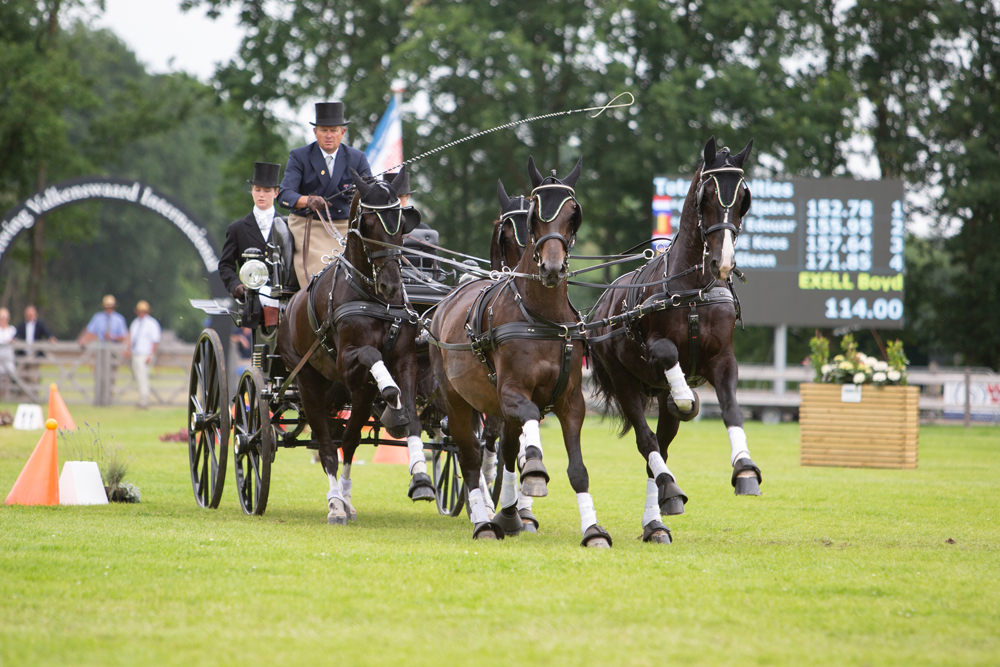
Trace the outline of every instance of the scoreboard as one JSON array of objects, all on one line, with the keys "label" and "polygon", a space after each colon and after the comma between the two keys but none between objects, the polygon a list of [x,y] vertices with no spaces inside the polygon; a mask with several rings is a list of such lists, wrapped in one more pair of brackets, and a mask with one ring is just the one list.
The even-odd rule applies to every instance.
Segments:
[{"label": "scoreboard", "polygon": [[[903,182],[899,180],[866,181],[826,178],[781,180],[748,179],[752,202],[736,246],[736,264],[748,278],[746,286],[736,282],[744,319],[747,325],[786,325],[830,328],[851,325],[880,329],[903,328],[904,238]],[[654,178],[654,219],[659,221],[654,232],[664,233],[664,219],[673,222],[671,231],[676,231],[691,179],[667,176]]]}]

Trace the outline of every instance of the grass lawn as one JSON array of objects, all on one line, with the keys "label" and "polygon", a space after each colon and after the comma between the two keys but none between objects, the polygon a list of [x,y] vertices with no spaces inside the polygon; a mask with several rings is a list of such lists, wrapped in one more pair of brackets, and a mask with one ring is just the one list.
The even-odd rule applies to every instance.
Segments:
[{"label": "grass lawn", "polygon": [[[746,426],[752,453],[764,472],[763,497],[736,498],[730,485],[728,439],[719,420],[684,424],[669,463],[690,500],[685,515],[668,520],[676,543],[667,547],[638,541],[645,488],[643,465],[630,435],[620,441],[596,418],[587,422],[583,443],[599,520],[615,539],[612,551],[580,549],[579,519],[556,423],[543,426],[551,495],[535,502],[541,532],[495,543],[473,543],[468,519],[440,517],[432,505],[410,503],[405,467],[371,464],[372,448],[358,450],[367,465],[354,467],[357,525],[333,527],[326,525],[326,477],[304,449],[279,451],[273,470],[268,510],[264,518],[245,517],[239,509],[230,470],[222,506],[216,511],[198,509],[192,497],[185,444],[159,442],[157,435],[183,427],[183,411],[71,407],[77,422],[100,423],[100,432],[127,447],[132,457],[129,479],[142,489],[142,504],[96,507],[0,507],[0,665],[393,664],[866,665],[1000,664],[1000,529],[1000,429],[990,428],[923,427],[918,471],[891,471],[799,467],[797,424]],[[41,434],[0,429],[0,490],[5,496]]]}]

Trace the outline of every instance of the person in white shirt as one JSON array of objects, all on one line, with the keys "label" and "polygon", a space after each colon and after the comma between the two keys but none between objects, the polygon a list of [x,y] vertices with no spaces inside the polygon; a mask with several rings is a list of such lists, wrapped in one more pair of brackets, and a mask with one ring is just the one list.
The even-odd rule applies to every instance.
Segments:
[{"label": "person in white shirt", "polygon": [[9,384],[15,372],[14,363],[14,355],[10,343],[14,339],[16,331],[15,327],[10,325],[10,311],[6,308],[0,308],[0,394],[5,401]]},{"label": "person in white shirt", "polygon": [[137,303],[135,310],[137,318],[131,323],[126,341],[126,356],[131,358],[133,373],[139,389],[139,408],[144,409],[148,408],[150,392],[150,372],[158,345],[161,339],[161,326],[150,314],[150,306],[144,299]]}]

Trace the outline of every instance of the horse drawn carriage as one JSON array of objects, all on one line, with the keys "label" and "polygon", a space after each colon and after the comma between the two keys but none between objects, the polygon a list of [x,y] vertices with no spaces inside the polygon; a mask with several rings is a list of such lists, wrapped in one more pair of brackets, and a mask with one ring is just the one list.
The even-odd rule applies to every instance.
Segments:
[{"label": "horse drawn carriage", "polygon": [[[284,288],[290,275],[291,247],[270,244],[266,255],[252,248],[245,253],[239,277],[248,290],[246,303],[227,300],[191,300],[192,305],[211,315],[228,315],[237,328],[257,320],[251,330],[251,359],[231,392],[226,361],[226,346],[214,328],[205,328],[196,343],[189,381],[188,422],[190,473],[195,499],[201,507],[217,508],[221,500],[230,456],[232,460],[240,506],[247,515],[263,515],[267,507],[272,465],[279,448],[318,448],[319,443],[306,435],[307,423],[293,369],[285,367],[276,346],[280,323],[295,292]],[[447,433],[446,419],[431,407],[430,396],[418,396],[419,414],[424,430],[424,447],[431,452],[434,497],[439,513],[457,517],[463,506],[462,485],[456,459],[457,448]],[[404,246],[414,249],[401,273],[414,313],[420,316],[450,292],[459,272],[443,269],[440,263],[419,249],[436,247],[439,235],[432,229],[412,230]],[[361,444],[380,446],[406,446],[405,440],[388,437],[379,417],[387,406],[379,399],[366,422]],[[255,317],[250,305],[258,295],[276,301],[277,320],[271,321],[260,313]],[[342,411],[329,418],[331,430],[343,434],[349,413]],[[426,339],[417,349],[426,358]]]},{"label": "horse drawn carriage", "polygon": [[[539,527],[529,501],[548,494],[538,422],[551,413],[560,423],[569,463],[567,473],[580,510],[582,547],[611,547],[611,535],[598,524],[579,437],[585,414],[582,365],[589,353],[598,391],[627,431],[633,428],[646,473],[642,540],[669,545],[672,534],[658,517],[683,513],[687,499],[665,461],[679,424],[696,416],[699,407],[691,388],[707,381],[715,387],[731,447],[732,485],[737,495],[759,495],[760,469],[751,461],[735,392],[738,376],[731,336],[740,313],[733,286],[735,245],[751,200],[742,172],[753,142],[737,155],[709,140],[688,192],[678,234],[668,253],[575,257],[610,261],[573,272],[568,267],[584,214],[575,194],[583,160],[566,177],[543,176],[529,158],[530,197],[509,198],[500,186],[501,215],[495,222],[488,272],[442,258],[442,262],[480,278],[465,285],[415,244],[437,248],[433,234],[418,239],[419,213],[402,205],[391,183],[367,181],[352,171],[356,189],[344,251],[303,289],[293,293],[282,288],[289,248],[270,246],[266,256],[247,256],[239,275],[248,292],[278,300],[277,316],[259,323],[245,305],[240,314],[217,302],[196,303],[208,312],[229,314],[239,324],[253,318],[253,357],[230,400],[222,343],[213,330],[203,332],[192,363],[189,410],[190,471],[197,503],[216,508],[221,497],[231,438],[238,498],[246,514],[262,514],[266,508],[271,465],[278,447],[317,447],[330,482],[328,523],[341,524],[352,518],[350,467],[357,445],[408,446],[412,500],[435,498],[440,513],[455,516],[466,506],[476,539],[500,539]],[[608,284],[576,283],[570,278],[586,270],[645,259],[645,264]],[[583,314],[568,299],[569,283],[604,288],[605,294]],[[655,435],[645,421],[654,399],[661,408]],[[496,459],[482,456],[490,439],[498,443]],[[343,449],[343,474],[338,478],[337,447]],[[433,478],[427,474],[425,453],[431,449]],[[499,458],[503,475],[485,473]],[[300,440],[308,421],[310,440]]]}]

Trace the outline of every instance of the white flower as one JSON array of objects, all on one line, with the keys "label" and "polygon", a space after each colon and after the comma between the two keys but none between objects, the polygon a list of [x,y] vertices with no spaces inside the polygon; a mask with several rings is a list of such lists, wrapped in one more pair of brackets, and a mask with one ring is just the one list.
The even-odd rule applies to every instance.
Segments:
[{"label": "white flower", "polygon": [[862,372],[854,374],[853,381],[854,384],[864,384],[866,379],[866,374]]},{"label": "white flower", "polygon": [[887,376],[890,381],[896,382],[901,379],[901,375],[900,371],[894,369],[888,371]]},{"label": "white flower", "polygon": [[880,371],[884,372],[889,370],[889,366],[887,362],[883,361],[877,361],[874,365],[874,371]]},{"label": "white flower", "polygon": [[834,370],[834,366],[831,364],[824,364],[821,369],[821,374],[825,375],[829,373],[833,370]]},{"label": "white flower", "polygon": [[844,370],[853,370],[853,365],[849,362],[845,361],[841,361],[839,365],[839,369]]},{"label": "white flower", "polygon": [[886,373],[884,372],[878,371],[873,374],[872,381],[878,383],[886,381]]}]

